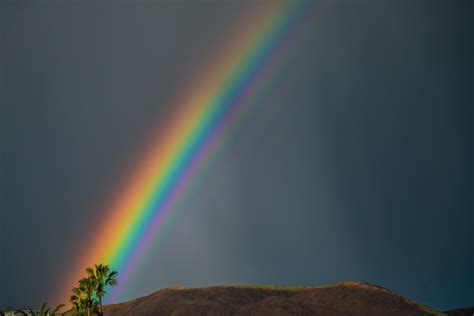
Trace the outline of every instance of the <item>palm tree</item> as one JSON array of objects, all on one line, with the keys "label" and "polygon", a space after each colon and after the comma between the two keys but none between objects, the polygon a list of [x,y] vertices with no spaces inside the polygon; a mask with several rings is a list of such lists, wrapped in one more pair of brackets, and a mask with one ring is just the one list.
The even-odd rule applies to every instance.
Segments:
[{"label": "palm tree", "polygon": [[95,289],[96,287],[95,282],[96,281],[91,278],[84,278],[79,281],[79,286],[82,292],[82,296],[85,302],[86,312],[87,310],[87,315],[90,316],[93,311],[96,304],[95,295]]},{"label": "palm tree", "polygon": [[[48,308],[48,304],[46,302],[41,305],[39,316],[50,316],[50,315],[54,316],[59,310],[65,306],[64,304],[60,304],[56,306],[56,308],[52,311]],[[29,311],[30,312],[26,312],[23,310],[18,310],[17,313],[21,315],[27,316],[32,315],[39,315],[35,313],[31,307],[28,307]]]},{"label": "palm tree", "polygon": [[98,299],[100,310],[100,315],[103,316],[102,302],[102,298],[106,295],[106,286],[113,286],[117,285],[117,281],[118,271],[112,271],[108,265],[100,264],[95,264],[94,268],[87,268],[86,271],[89,275],[89,279],[93,280],[92,282],[95,286],[95,293]]},{"label": "palm tree", "polygon": [[56,306],[53,310],[51,315],[54,316],[57,312],[58,314],[59,310],[63,308],[64,306],[65,308],[65,304],[60,304]]},{"label": "palm tree", "polygon": [[77,312],[81,315],[85,311],[88,316],[90,316],[93,311],[94,313],[97,309],[97,305],[95,287],[96,289],[95,280],[89,277],[90,278],[84,278],[78,281],[79,286],[72,289],[73,294],[70,298],[70,302],[75,306]]},{"label": "palm tree", "polygon": [[86,301],[84,297],[87,296],[84,294],[83,296],[83,292],[81,287],[74,287],[72,290],[73,294],[70,298],[70,302],[75,308],[78,313],[81,314],[86,310]]}]

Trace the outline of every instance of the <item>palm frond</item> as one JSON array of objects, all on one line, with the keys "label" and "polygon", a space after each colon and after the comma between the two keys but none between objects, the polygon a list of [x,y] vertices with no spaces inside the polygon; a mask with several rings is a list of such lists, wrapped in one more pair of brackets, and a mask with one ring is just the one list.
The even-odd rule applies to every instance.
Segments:
[{"label": "palm frond", "polygon": [[79,309],[78,308],[74,309],[76,308],[72,307],[71,308],[67,310],[60,315],[65,316],[66,316],[66,315],[74,313],[74,315],[79,315],[76,313]]},{"label": "palm frond", "polygon": [[92,268],[88,267],[87,269],[86,267],[86,273],[90,276],[92,277],[95,276],[94,270]]},{"label": "palm frond", "polygon": [[65,304],[61,304],[57,305],[55,309],[52,311],[52,315],[54,316],[58,311],[64,307],[65,307]]},{"label": "palm frond", "polygon": [[113,286],[117,285],[118,283],[119,282],[115,279],[113,279],[109,281],[108,284],[108,285]]},{"label": "palm frond", "polygon": [[45,310],[46,310],[48,304],[45,302],[41,305],[40,312],[41,315],[45,314]]},{"label": "palm frond", "polygon": [[118,272],[117,271],[113,271],[108,274],[108,278],[114,278],[118,276]]}]

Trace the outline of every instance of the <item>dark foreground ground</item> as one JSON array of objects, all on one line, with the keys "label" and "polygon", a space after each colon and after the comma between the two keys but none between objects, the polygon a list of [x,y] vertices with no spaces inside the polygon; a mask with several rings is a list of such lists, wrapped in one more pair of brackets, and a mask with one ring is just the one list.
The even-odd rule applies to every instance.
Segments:
[{"label": "dark foreground ground", "polygon": [[105,316],[128,315],[140,316],[157,315],[217,315],[221,316],[230,315],[313,315],[324,316],[343,315],[348,316],[391,315],[395,316],[428,315],[441,315],[472,316],[472,309],[441,313],[430,308],[414,302],[396,293],[378,286],[353,282],[345,282],[327,286],[315,287],[246,286],[219,286],[204,288],[190,289],[181,287],[162,289],[150,295],[127,302],[105,306]]}]

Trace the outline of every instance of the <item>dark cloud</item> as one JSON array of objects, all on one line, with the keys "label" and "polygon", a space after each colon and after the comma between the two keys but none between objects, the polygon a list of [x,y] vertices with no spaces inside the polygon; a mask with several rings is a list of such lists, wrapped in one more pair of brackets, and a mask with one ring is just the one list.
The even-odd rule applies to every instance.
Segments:
[{"label": "dark cloud", "polygon": [[[472,174],[469,141],[473,78],[472,2],[425,1],[321,1],[311,26],[305,49],[297,52],[282,77],[262,100],[263,104],[241,127],[232,145],[226,148],[193,195],[149,263],[142,265],[148,279],[140,281],[130,298],[173,284],[196,286],[227,283],[317,284],[348,280],[368,281],[386,286],[420,302],[443,309],[473,304],[473,264],[472,207],[469,184]],[[196,77],[193,72],[211,57],[217,40],[253,9],[250,3],[235,2],[222,4],[207,2],[173,4],[142,2],[136,6],[128,2],[100,4],[89,2],[7,2],[0,3],[2,76],[1,273],[0,305],[33,305],[52,298],[54,286],[62,279],[72,263],[81,240],[91,231],[91,221],[110,199],[155,129],[188,83]]]}]

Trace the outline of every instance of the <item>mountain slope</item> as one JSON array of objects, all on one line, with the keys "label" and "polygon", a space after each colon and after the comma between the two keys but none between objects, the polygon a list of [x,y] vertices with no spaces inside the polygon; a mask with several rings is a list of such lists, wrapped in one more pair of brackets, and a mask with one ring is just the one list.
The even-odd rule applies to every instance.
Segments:
[{"label": "mountain slope", "polygon": [[473,316],[474,314],[474,307],[470,307],[472,308],[463,308],[446,311],[445,313],[450,316]]},{"label": "mountain slope", "polygon": [[422,305],[416,303],[400,295],[382,287],[354,282],[345,282],[327,286],[314,287],[246,286],[219,286],[193,289],[181,288],[169,288],[160,290],[150,295],[127,302],[105,306],[104,311],[106,316],[127,315],[143,316],[148,315],[315,315],[322,316],[345,315],[349,316],[368,315],[391,315],[396,316],[403,315],[407,316],[424,315],[444,315]]}]

